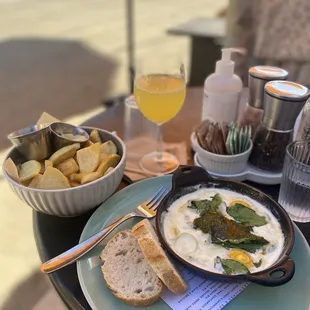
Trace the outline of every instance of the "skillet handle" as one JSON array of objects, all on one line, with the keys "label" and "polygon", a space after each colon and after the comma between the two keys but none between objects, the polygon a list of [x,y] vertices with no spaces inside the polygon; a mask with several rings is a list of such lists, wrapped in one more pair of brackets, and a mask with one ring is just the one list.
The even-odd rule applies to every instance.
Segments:
[{"label": "skillet handle", "polygon": [[190,166],[182,165],[173,173],[172,184],[172,189],[193,186],[197,185],[201,183],[207,183],[211,181],[213,181],[213,179],[206,170],[200,167],[194,166]]},{"label": "skillet handle", "polygon": [[[272,270],[269,270],[265,272],[263,271],[258,275],[252,274],[254,275],[247,275],[244,277],[246,280],[250,280],[251,282],[259,284],[265,286],[273,287],[285,284],[286,283],[291,280],[295,272],[295,266],[294,262],[289,256],[285,256],[285,258],[277,265],[272,268]],[[275,272],[279,272],[283,274],[277,277],[276,276]]]}]

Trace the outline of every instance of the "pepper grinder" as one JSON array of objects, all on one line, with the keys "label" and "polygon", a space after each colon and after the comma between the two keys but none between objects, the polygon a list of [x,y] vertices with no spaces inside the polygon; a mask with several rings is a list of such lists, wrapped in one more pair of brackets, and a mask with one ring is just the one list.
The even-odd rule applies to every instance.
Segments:
[{"label": "pepper grinder", "polygon": [[267,66],[256,66],[250,68],[248,77],[249,93],[249,99],[243,114],[239,123],[241,127],[248,125],[252,125],[252,132],[256,133],[255,132],[257,128],[260,124],[263,116],[264,102],[264,89],[265,85],[268,81],[275,80],[286,80],[289,73],[285,70],[277,67]]},{"label": "pepper grinder", "polygon": [[307,100],[310,94],[309,88],[296,83],[287,81],[272,81],[265,84],[265,93],[264,112],[262,121],[254,137],[253,145],[253,149],[249,159],[250,163],[260,169],[272,172],[281,172],[282,170],[286,151],[286,147],[293,139],[293,132],[296,119]]}]

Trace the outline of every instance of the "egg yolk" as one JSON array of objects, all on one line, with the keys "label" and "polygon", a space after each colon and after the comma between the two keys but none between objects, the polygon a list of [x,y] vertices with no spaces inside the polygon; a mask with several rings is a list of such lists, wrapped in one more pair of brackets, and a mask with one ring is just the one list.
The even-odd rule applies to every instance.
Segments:
[{"label": "egg yolk", "polygon": [[239,262],[249,268],[253,267],[253,262],[251,257],[245,252],[241,250],[236,249],[232,249],[228,254],[228,257],[234,260]]},{"label": "egg yolk", "polygon": [[243,206],[251,209],[251,208],[250,204],[244,201],[240,200],[235,200],[231,202],[230,205],[231,206],[233,206],[235,204],[239,204],[243,205]]}]

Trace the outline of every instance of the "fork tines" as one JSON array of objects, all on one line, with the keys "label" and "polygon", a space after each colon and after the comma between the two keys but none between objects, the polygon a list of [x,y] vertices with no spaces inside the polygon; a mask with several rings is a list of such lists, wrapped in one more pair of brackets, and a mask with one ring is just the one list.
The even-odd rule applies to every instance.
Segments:
[{"label": "fork tines", "polygon": [[161,186],[157,192],[146,202],[146,206],[150,209],[152,209],[156,210],[158,206],[160,201],[165,197],[168,192],[168,190],[162,186]]}]

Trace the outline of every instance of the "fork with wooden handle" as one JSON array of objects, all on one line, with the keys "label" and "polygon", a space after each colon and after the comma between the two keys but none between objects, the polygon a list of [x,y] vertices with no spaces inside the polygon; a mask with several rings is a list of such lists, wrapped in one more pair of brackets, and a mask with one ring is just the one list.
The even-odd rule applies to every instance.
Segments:
[{"label": "fork with wooden handle", "polygon": [[109,234],[117,227],[122,223],[131,218],[137,217],[142,218],[151,218],[155,217],[157,208],[162,200],[169,191],[163,187],[160,187],[159,189],[151,198],[139,205],[137,207],[134,211],[128,214],[123,217],[89,238],[70,249],[61,254],[46,262],[41,265],[41,271],[45,273],[49,273],[53,272],[73,263],[91,250],[97,245]]}]

